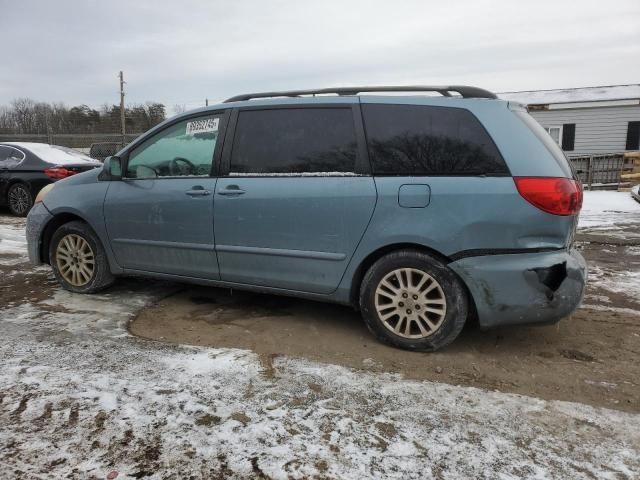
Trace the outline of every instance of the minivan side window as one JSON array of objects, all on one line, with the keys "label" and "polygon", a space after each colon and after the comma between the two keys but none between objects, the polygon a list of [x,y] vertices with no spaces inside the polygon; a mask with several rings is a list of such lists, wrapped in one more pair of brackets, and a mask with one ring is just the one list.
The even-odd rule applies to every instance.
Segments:
[{"label": "minivan side window", "polygon": [[509,175],[509,171],[504,160],[489,135],[476,117],[466,109],[448,107],[387,104],[363,104],[362,108],[370,157],[374,175],[396,175],[400,176],[425,175],[476,175],[499,176]]},{"label": "minivan side window", "polygon": [[229,176],[292,175],[356,175],[357,150],[355,128],[351,107],[347,108],[290,108],[240,111],[234,137]]},{"label": "minivan side window", "polygon": [[128,162],[125,177],[130,178],[150,178],[196,176],[210,176],[212,164],[218,133],[221,115],[217,114],[188,119],[177,123],[161,131],[148,139],[131,151]]}]

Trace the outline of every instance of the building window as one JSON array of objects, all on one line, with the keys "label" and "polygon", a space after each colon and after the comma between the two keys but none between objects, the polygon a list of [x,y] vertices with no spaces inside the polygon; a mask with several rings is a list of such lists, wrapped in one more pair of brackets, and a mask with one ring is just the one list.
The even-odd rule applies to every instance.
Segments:
[{"label": "building window", "polygon": [[562,126],[554,126],[550,127],[544,127],[554,141],[559,145],[562,137]]},{"label": "building window", "polygon": [[640,121],[633,121],[628,123],[628,128],[626,142],[626,150],[640,150]]},{"label": "building window", "polygon": [[571,124],[567,123],[568,124],[563,124],[562,129],[562,136],[561,134],[562,141],[561,146],[563,151],[573,151],[575,144],[575,136],[576,124],[572,123]]}]

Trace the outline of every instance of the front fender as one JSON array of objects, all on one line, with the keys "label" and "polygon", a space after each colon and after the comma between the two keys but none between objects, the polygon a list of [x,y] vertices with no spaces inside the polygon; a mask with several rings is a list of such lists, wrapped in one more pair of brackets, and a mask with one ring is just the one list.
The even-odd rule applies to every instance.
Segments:
[{"label": "front fender", "polygon": [[65,218],[71,219],[75,217],[87,223],[94,231],[100,240],[106,253],[112,273],[117,274],[122,273],[122,269],[118,264],[111,248],[104,218],[104,202],[110,183],[97,181],[91,182],[75,183],[63,181],[48,193],[44,200],[44,205],[53,217],[49,222],[56,222],[56,219]]}]

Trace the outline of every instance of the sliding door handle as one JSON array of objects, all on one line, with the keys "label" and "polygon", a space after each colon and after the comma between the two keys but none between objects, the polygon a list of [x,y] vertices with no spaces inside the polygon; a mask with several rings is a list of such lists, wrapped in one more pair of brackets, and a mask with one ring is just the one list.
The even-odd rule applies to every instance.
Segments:
[{"label": "sliding door handle", "polygon": [[244,194],[245,192],[244,190],[240,189],[238,185],[229,185],[224,189],[220,190],[217,192],[219,195],[228,196],[236,196]]},{"label": "sliding door handle", "polygon": [[204,188],[205,187],[199,186],[193,186],[191,189],[186,191],[185,194],[192,197],[201,196],[207,196],[211,194],[211,191]]}]

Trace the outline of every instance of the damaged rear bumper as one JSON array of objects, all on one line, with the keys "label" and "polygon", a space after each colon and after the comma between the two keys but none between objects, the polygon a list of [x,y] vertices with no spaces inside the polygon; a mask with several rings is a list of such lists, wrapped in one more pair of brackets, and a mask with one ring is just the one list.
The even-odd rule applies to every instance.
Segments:
[{"label": "damaged rear bumper", "polygon": [[481,327],[487,328],[501,325],[538,323],[545,324],[554,323],[573,312],[579,305],[582,299],[586,282],[587,267],[584,258],[576,250],[484,256],[464,258],[449,265],[465,282],[474,299]]}]

